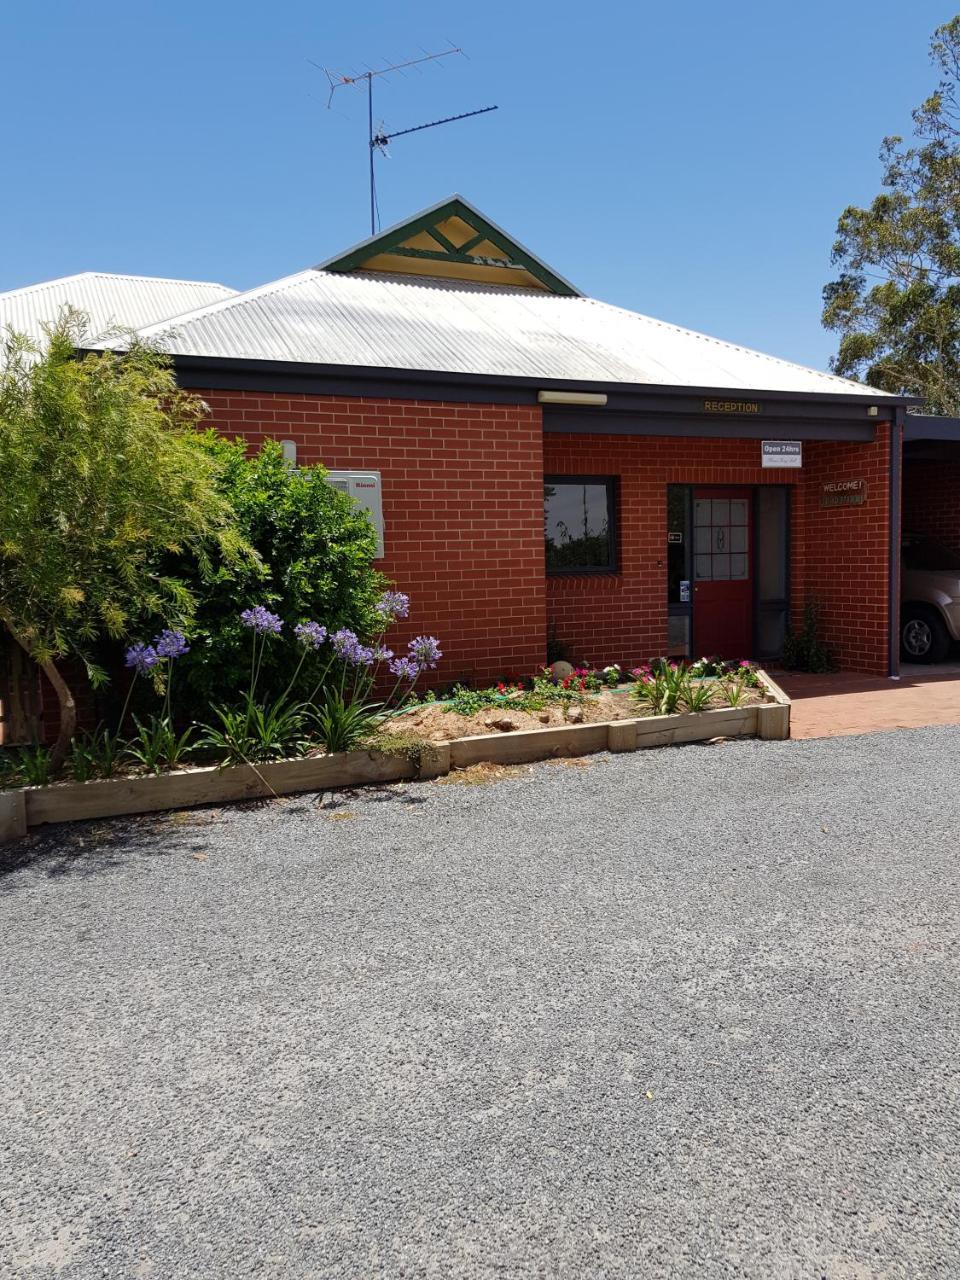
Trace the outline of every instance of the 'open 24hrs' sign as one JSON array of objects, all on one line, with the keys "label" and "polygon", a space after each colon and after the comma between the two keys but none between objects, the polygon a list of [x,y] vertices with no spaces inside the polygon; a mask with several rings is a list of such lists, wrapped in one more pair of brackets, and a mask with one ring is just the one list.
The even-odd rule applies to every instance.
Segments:
[{"label": "'open 24hrs' sign", "polygon": [[762,467],[784,469],[802,467],[802,441],[772,440],[762,440]]}]

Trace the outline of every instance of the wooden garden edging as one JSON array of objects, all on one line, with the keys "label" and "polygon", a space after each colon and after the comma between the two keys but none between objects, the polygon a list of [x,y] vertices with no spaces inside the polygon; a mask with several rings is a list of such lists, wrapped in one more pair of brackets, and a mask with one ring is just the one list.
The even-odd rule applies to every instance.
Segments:
[{"label": "wooden garden edging", "polygon": [[753,736],[765,739],[789,738],[790,700],[764,672],[759,673],[771,701],[755,705],[681,714],[473,736],[426,747],[418,761],[401,754],[360,751],[249,766],[192,768],[165,774],[25,788],[0,792],[0,843],[21,838],[30,827],[47,823],[93,819],[271,797],[299,792],[437,776],[481,762],[516,764],[554,757],[577,756],[601,751],[622,752],[714,739]]}]

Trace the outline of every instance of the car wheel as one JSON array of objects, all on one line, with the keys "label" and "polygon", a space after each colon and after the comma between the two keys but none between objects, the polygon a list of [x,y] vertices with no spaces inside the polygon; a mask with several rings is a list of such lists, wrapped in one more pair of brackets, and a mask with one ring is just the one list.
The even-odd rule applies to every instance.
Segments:
[{"label": "car wheel", "polygon": [[943,622],[936,610],[927,605],[906,606],[902,613],[901,626],[901,657],[903,661],[928,664],[941,662],[947,657],[950,647],[950,638]]}]

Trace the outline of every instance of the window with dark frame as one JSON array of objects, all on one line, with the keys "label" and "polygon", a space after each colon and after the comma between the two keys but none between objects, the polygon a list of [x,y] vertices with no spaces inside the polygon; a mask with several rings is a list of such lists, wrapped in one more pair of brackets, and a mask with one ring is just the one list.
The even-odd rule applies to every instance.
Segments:
[{"label": "window with dark frame", "polygon": [[546,476],[544,480],[544,498],[546,569],[549,574],[582,574],[615,572],[617,568],[615,478],[587,476]]}]

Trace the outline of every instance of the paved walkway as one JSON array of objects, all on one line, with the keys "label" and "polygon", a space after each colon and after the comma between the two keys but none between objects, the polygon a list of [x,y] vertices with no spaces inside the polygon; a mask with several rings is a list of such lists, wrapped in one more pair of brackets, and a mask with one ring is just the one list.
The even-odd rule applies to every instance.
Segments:
[{"label": "paved walkway", "polygon": [[860,734],[888,730],[960,723],[960,663],[925,667],[904,665],[900,681],[846,673],[819,675],[779,673],[774,677],[792,700],[791,737],[804,739]]}]

